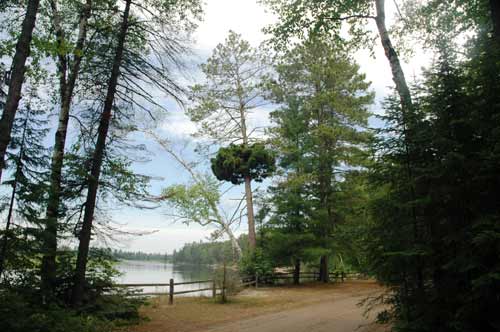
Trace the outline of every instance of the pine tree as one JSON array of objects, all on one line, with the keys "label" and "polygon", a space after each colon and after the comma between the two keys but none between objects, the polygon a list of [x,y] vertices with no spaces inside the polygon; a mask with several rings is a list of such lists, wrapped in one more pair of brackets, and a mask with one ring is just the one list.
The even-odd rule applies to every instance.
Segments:
[{"label": "pine tree", "polygon": [[[48,131],[45,111],[40,101],[32,92],[26,104],[20,109],[14,122],[6,161],[8,178],[2,184],[11,187],[11,193],[7,208],[6,225],[0,248],[0,276],[4,269],[6,259],[10,256],[19,257],[26,253],[9,253],[9,243],[16,232],[13,228],[21,229],[25,227],[29,229],[37,229],[40,223],[43,207],[46,197],[47,186],[45,173],[47,169],[47,150],[44,146],[43,142]],[[20,266],[14,268],[19,270]]]},{"label": "pine tree", "polygon": [[359,68],[346,54],[327,41],[320,39],[312,39],[283,55],[282,62],[277,65],[278,80],[270,84],[271,94],[275,102],[283,104],[281,109],[273,113],[272,118],[278,125],[275,131],[278,146],[283,153],[282,166],[291,185],[296,181],[304,181],[299,197],[308,202],[308,228],[315,238],[315,246],[321,258],[320,267],[320,277],[322,281],[328,281],[328,255],[331,251],[331,235],[336,224],[340,222],[341,217],[338,213],[337,196],[340,181],[349,168],[360,165],[365,157],[363,145],[368,142],[369,134],[361,128],[366,128],[368,115],[367,106],[371,103],[373,95],[367,91],[369,86],[363,75],[358,73]]}]

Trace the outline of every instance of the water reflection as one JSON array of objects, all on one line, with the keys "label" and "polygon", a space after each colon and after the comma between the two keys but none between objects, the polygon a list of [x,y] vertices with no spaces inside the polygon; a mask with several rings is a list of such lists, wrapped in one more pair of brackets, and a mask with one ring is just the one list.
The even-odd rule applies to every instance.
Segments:
[{"label": "water reflection", "polygon": [[[168,263],[145,261],[135,261],[123,260],[118,263],[117,268],[122,274],[116,281],[121,284],[140,283],[140,284],[149,283],[157,283],[168,284],[170,279],[173,278],[175,283],[202,280],[213,279],[213,268],[206,266],[176,265]],[[179,291],[203,288],[211,287],[211,284],[205,283],[200,284],[180,285],[175,287],[175,291]],[[143,292],[168,292],[168,286],[164,287],[143,287]],[[211,291],[204,291],[206,292],[182,294],[177,296],[211,296]]]}]

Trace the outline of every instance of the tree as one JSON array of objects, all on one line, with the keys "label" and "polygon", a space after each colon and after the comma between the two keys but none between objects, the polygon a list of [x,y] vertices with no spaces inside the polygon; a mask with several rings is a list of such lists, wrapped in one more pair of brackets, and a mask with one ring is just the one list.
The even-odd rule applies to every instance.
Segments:
[{"label": "tree", "polygon": [[240,203],[229,218],[219,204],[222,196],[220,186],[212,176],[203,174],[196,172],[193,166],[172,149],[168,141],[159,137],[153,133],[149,133],[164,150],[179,164],[190,174],[190,183],[187,185],[174,185],[164,188],[160,199],[167,202],[175,211],[172,215],[186,224],[195,223],[203,226],[214,225],[218,228],[212,235],[213,239],[217,239],[224,234],[228,236],[234,253],[237,259],[242,256],[242,250],[232,230],[233,223],[241,221]]},{"label": "tree", "polygon": [[366,156],[365,147],[371,135],[363,129],[367,126],[368,113],[367,108],[373,100],[373,95],[367,91],[369,86],[363,75],[358,73],[359,68],[347,54],[326,40],[313,38],[285,53],[276,68],[278,79],[270,83],[271,98],[283,107],[272,114],[272,119],[278,125],[275,131],[277,146],[283,155],[281,163],[287,177],[283,185],[288,181],[304,181],[305,191],[298,196],[310,201],[311,206],[308,211],[308,228],[316,238],[316,247],[322,249],[320,268],[321,280],[328,281],[328,254],[331,250],[330,240],[334,227],[341,219],[336,205],[339,184],[344,174],[349,172],[349,168],[362,166]]},{"label": "tree", "polygon": [[258,182],[262,182],[267,177],[271,175],[275,169],[275,160],[271,153],[267,150],[263,144],[256,143],[251,145],[231,145],[226,148],[220,148],[216,157],[211,159],[211,165],[212,171],[219,181],[228,181],[236,185],[247,181],[247,177]]},{"label": "tree", "polygon": [[[191,100],[196,104],[188,110],[188,114],[192,121],[200,123],[200,131],[196,134],[213,139],[217,144],[238,143],[248,147],[253,138],[257,128],[250,128],[248,123],[251,112],[264,104],[261,97],[261,78],[265,74],[267,66],[263,56],[257,49],[252,48],[247,41],[242,40],[241,36],[231,30],[224,44],[217,45],[212,55],[201,68],[206,77],[206,83],[191,87]],[[249,231],[249,243],[251,249],[255,248],[256,242],[251,177],[245,177],[245,192],[247,203],[247,216]]]},{"label": "tree", "polygon": [[70,112],[75,89],[80,71],[81,62],[85,54],[84,48],[88,46],[87,41],[88,21],[91,15],[93,4],[91,0],[87,0],[81,7],[78,22],[78,29],[76,41],[72,51],[69,46],[71,41],[63,27],[63,23],[57,0],[51,0],[50,5],[52,13],[51,23],[56,37],[57,74],[59,78],[59,96],[60,106],[58,126],[55,135],[55,140],[52,158],[49,197],[47,206],[45,228],[43,237],[44,241],[43,258],[41,272],[42,289],[48,294],[53,292],[55,285],[58,220],[59,214],[63,163]]},{"label": "tree", "polygon": [[[178,64],[178,56],[186,49],[178,45],[178,39],[169,37],[168,33],[189,33],[196,26],[191,17],[198,18],[200,11],[198,1],[185,0],[161,2],[151,2],[148,7],[138,6],[140,12],[152,19],[143,21],[131,13],[132,5],[131,1],[126,0],[122,18],[112,58],[111,67],[100,114],[96,141],[90,164],[90,171],[88,175],[87,196],[85,203],[84,214],[79,235],[79,245],[72,299],[73,305],[81,305],[84,294],[86,265],[90,242],[100,175],[113,112],[119,110],[121,105],[115,102],[116,95],[123,102],[128,102],[143,109],[133,98],[127,98],[127,92],[138,90],[138,94],[147,101],[151,101],[155,105],[153,96],[138,85],[138,82],[130,82],[129,77],[122,75],[122,71],[136,76],[139,82],[145,82],[159,88],[170,96],[178,100],[181,89],[168,75],[168,71],[162,72],[166,62],[160,61],[160,66],[155,66],[153,61],[147,61],[144,55],[132,53],[138,49],[125,47],[127,40],[131,46],[139,45],[146,51],[153,49],[156,45],[160,45],[170,63]],[[151,34],[151,43],[147,34]],[[173,28],[169,32],[167,27]]]},{"label": "tree", "polygon": [[8,254],[9,238],[14,237],[11,229],[14,224],[14,216],[17,212],[17,228],[23,222],[32,227],[36,227],[40,222],[41,210],[46,199],[46,178],[44,174],[47,168],[47,152],[42,143],[48,131],[47,127],[47,121],[41,118],[46,114],[32,88],[26,104],[20,109],[14,122],[6,161],[7,169],[11,170],[10,178],[2,183],[12,188],[8,204],[5,229],[0,249],[0,278],[4,269],[6,258]]},{"label": "tree", "polygon": [[[489,29],[485,29],[469,41],[471,46],[468,57],[462,60],[445,42],[434,46],[439,50],[436,62],[426,73],[424,82],[417,86],[415,94],[417,98],[413,131],[413,144],[410,156],[414,172],[411,184],[406,176],[407,153],[401,134],[404,128],[398,102],[392,99],[387,102],[388,122],[381,135],[376,164],[372,172],[373,185],[378,188],[373,190],[372,213],[374,219],[368,251],[376,277],[393,289],[394,295],[386,300],[392,305],[387,317],[403,331],[460,331],[471,330],[494,331],[500,322],[491,308],[498,306],[498,286],[496,280],[500,268],[493,258],[498,252],[498,207],[493,198],[498,195],[498,178],[492,174],[498,173],[498,82],[498,50],[489,34]],[[414,188],[414,194],[410,196],[410,188]]]},{"label": "tree", "polygon": [[111,75],[108,84],[108,91],[102,113],[98,133],[98,137],[92,163],[92,168],[89,177],[89,181],[87,199],[85,207],[85,213],[80,237],[74,287],[72,295],[72,301],[74,305],[79,305],[83,299],[84,286],[87,260],[92,228],[92,221],[94,217],[95,204],[102,161],[111,115],[120,69],[128,26],[131,4],[131,0],[127,0],[123,15],[123,19],[119,33],[118,42],[115,52],[115,58]]},{"label": "tree", "polygon": [[16,46],[16,51],[12,63],[10,75],[9,87],[5,104],[0,121],[0,181],[4,165],[5,155],[10,139],[13,124],[21,96],[21,92],[26,70],[25,65],[30,53],[30,48],[40,0],[31,0],[27,2],[27,7],[21,30]]},{"label": "tree", "polygon": [[[279,45],[283,45],[293,37],[298,35],[302,40],[315,35],[331,35],[340,44],[350,43],[356,46],[371,46],[369,33],[366,29],[370,20],[375,22],[380,40],[391,69],[392,75],[400,100],[403,112],[411,114],[412,102],[411,96],[398,55],[386,27],[385,0],[358,0],[346,2],[341,0],[328,1],[286,0],[263,0],[278,16],[282,21],[267,30],[273,33]],[[344,23],[349,23],[349,36],[346,40],[341,37],[341,29]]]}]

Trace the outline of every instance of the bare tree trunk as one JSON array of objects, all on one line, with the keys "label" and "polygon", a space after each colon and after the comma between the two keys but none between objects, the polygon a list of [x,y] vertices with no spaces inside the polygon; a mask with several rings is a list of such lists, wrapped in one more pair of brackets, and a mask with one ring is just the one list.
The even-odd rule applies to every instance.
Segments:
[{"label": "bare tree trunk", "polygon": [[294,264],[293,281],[293,282],[295,285],[299,285],[300,283],[300,277],[301,263],[300,259],[296,258]]},{"label": "bare tree trunk", "polygon": [[326,283],[329,282],[329,278],[328,261],[328,257],[327,255],[323,255],[320,259],[320,267],[319,280]]},{"label": "bare tree trunk", "polygon": [[242,257],[242,251],[240,246],[237,240],[229,226],[225,225],[225,231],[228,236],[230,239],[232,248],[236,253],[237,259],[241,257]]},{"label": "bare tree trunk", "polygon": [[[43,254],[41,272],[41,283],[42,289],[47,295],[53,292],[55,286],[56,272],[57,237],[58,227],[58,212],[59,208],[64,154],[71,104],[83,54],[83,50],[87,33],[87,23],[91,14],[92,0],[87,0],[80,15],[79,30],[74,52],[73,53],[73,62],[70,67],[68,72],[68,61],[66,55],[60,53],[57,65],[60,85],[60,97],[61,107],[59,115],[58,127],[55,136],[55,142],[51,165],[50,187],[48,203],[46,213],[45,228],[43,232]],[[51,0],[50,3],[53,14],[53,25],[57,39],[57,44],[61,47],[65,42],[64,32],[62,28],[56,0]]]},{"label": "bare tree trunk", "polygon": [[249,248],[253,251],[256,247],[256,239],[255,224],[253,206],[253,201],[251,185],[251,177],[245,177],[245,190],[247,210],[248,230]]},{"label": "bare tree trunk", "polygon": [[106,140],[109,128],[115,96],[117,88],[126,37],[129,24],[129,17],[131,4],[131,0],[126,0],[120,32],[111,74],[108,84],[108,88],[98,130],[98,135],[92,162],[92,168],[88,180],[88,190],[80,238],[75,275],[75,282],[72,295],[72,305],[78,305],[82,303],[84,293],[85,278],[89,248],[91,237],[94,214],[99,181],[106,144]]},{"label": "bare tree trunk", "polygon": [[0,122],[0,181],[2,172],[5,166],[4,162],[5,154],[11,138],[11,133],[15,117],[21,97],[21,92],[26,70],[26,61],[30,53],[30,47],[40,0],[30,0],[27,4],[27,9],[25,17],[22,24],[22,30],[16,45],[16,49],[11,68],[11,75],[7,97],[5,105]]},{"label": "bare tree trunk", "polygon": [[493,26],[493,30],[494,36],[498,43],[500,44],[500,1],[498,0],[490,0],[489,3],[490,3],[491,17]]},{"label": "bare tree trunk", "polygon": [[[248,232],[249,247],[250,251],[254,251],[256,247],[256,236],[254,215],[253,202],[253,195],[251,185],[251,179],[248,175],[245,179],[245,186],[246,206],[247,210]],[[239,94],[240,104],[240,124],[243,142],[243,146],[248,146],[248,136],[246,124],[245,105],[243,101],[243,97]],[[237,82],[238,86],[238,90],[241,90],[240,87],[241,86],[240,81],[239,74],[238,77]]]},{"label": "bare tree trunk", "polygon": [[400,62],[399,58],[392,44],[389,33],[388,33],[385,22],[385,0],[375,0],[377,14],[375,19],[382,45],[386,56],[390,64],[393,78],[401,103],[403,111],[405,114],[411,110],[413,105],[410,92]]}]

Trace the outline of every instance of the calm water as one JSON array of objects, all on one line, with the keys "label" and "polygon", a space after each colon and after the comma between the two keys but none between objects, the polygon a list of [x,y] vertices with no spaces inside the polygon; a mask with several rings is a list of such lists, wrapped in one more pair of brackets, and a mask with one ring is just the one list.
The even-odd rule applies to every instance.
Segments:
[{"label": "calm water", "polygon": [[[135,283],[169,283],[169,279],[173,278],[175,283],[202,280],[213,279],[213,269],[205,266],[178,266],[168,263],[145,261],[135,261],[123,260],[118,263],[117,268],[123,275],[117,278],[117,282],[122,284]],[[178,291],[203,288],[211,287],[211,284],[203,283],[199,284],[181,285],[175,287],[174,291]],[[143,292],[168,292],[168,286],[164,287],[143,287]],[[178,296],[198,296],[202,295],[207,296],[211,296],[211,291],[185,294]]]}]

